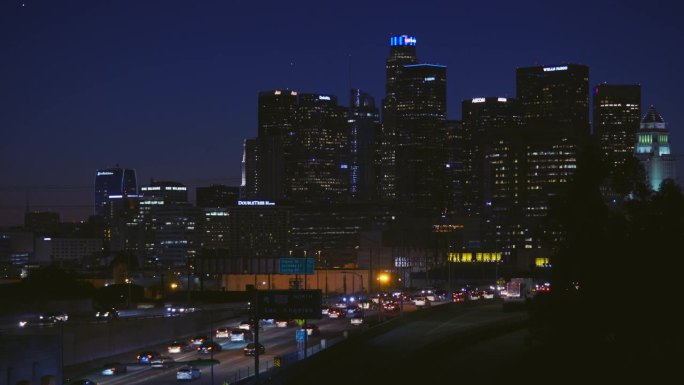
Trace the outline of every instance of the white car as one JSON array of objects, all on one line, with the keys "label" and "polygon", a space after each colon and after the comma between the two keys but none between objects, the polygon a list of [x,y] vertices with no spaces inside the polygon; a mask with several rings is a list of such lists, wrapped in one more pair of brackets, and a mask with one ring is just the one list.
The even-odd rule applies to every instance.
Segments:
[{"label": "white car", "polygon": [[233,342],[243,342],[249,339],[250,341],[253,337],[251,331],[242,329],[235,329],[231,331],[230,336],[230,341]]},{"label": "white car", "polygon": [[238,326],[239,329],[249,330],[251,329],[251,325],[249,321],[242,321]]},{"label": "white car", "polygon": [[218,328],[216,332],[216,338],[229,338],[230,336],[230,330],[229,328],[221,327],[223,328]]},{"label": "white car", "polygon": [[415,306],[420,307],[427,306],[428,304],[429,303],[427,298],[425,297],[415,297],[413,300]]},{"label": "white car", "polygon": [[200,369],[194,367],[184,366],[186,367],[182,367],[177,370],[177,374],[176,376],[177,380],[191,380],[198,379],[201,377],[201,373]]}]

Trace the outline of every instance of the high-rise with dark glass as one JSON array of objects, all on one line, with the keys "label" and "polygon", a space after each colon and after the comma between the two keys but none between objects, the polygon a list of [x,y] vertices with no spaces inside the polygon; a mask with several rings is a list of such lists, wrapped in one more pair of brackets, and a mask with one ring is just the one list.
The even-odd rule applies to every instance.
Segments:
[{"label": "high-rise with dark glass", "polygon": [[137,196],[137,184],[135,170],[117,167],[113,168],[103,169],[96,171],[95,182],[94,209],[94,215],[105,216],[105,206],[109,199],[116,199],[126,197]]},{"label": "high-rise with dark glass", "polygon": [[297,125],[297,110],[298,100],[296,91],[284,89],[278,89],[260,92],[258,98],[258,138],[245,140],[243,159],[243,179],[241,189],[241,197],[247,199],[263,199],[280,200],[289,198],[285,195],[290,189],[288,175],[292,165],[292,159],[290,151],[295,129]]},{"label": "high-rise with dark glass", "polygon": [[461,205],[462,215],[482,219],[482,244],[486,249],[507,251],[519,243],[518,231],[525,194],[524,180],[520,176],[525,173],[525,141],[523,129],[523,120],[519,102],[515,98],[497,97],[467,99],[462,102],[463,132],[463,143],[462,154],[463,158],[462,197]]},{"label": "high-rise with dark glass", "polygon": [[528,217],[544,217],[548,213],[550,196],[561,194],[575,171],[577,164],[577,156],[579,149],[589,138],[589,87],[588,83],[589,71],[588,66],[573,64],[519,68],[516,72],[517,96],[521,105],[526,127],[526,157],[527,171],[524,176],[526,184],[527,202],[524,213]]},{"label": "high-rise with dark glass", "polygon": [[348,161],[348,136],[346,119],[347,113],[346,109],[339,106],[337,102],[337,97],[333,95],[300,93],[297,109],[298,123],[293,131],[291,148],[287,151],[291,153],[291,167],[287,174],[289,189],[286,194],[293,202],[324,203],[338,203],[347,200],[349,166]]},{"label": "high-rise with dark glass", "polygon": [[543,219],[547,217],[553,197],[564,195],[570,182],[576,171],[578,154],[590,138],[589,111],[589,69],[586,65],[570,64],[528,67],[516,69],[517,98],[520,104],[525,123],[521,136],[525,139],[517,155],[522,161],[522,167],[517,179],[525,194],[521,198],[521,213],[512,218],[515,233],[524,242],[515,246],[515,252],[518,262],[531,258],[535,253],[543,254],[542,250],[549,250],[565,236],[561,229],[544,223]]},{"label": "high-rise with dark glass", "polygon": [[640,85],[623,85],[602,83],[593,88],[593,133],[598,142],[604,157],[610,167],[614,168],[624,163],[628,158],[633,156],[636,133],[639,128],[641,116],[641,90]]},{"label": "high-rise with dark glass", "polygon": [[388,175],[386,189],[394,188],[384,195],[395,199],[416,214],[429,216],[443,210],[449,197],[445,166],[447,158],[446,138],[446,67],[441,65],[419,63],[415,53],[416,38],[411,36],[402,35],[390,37],[390,55],[386,63],[387,79],[385,103],[383,107],[383,144],[393,154],[383,156],[389,163],[382,172]]},{"label": "high-rise with dark glass", "polygon": [[349,150],[350,154],[349,169],[350,182],[349,187],[349,193],[352,200],[367,201],[378,197],[379,152],[378,142],[380,137],[380,128],[379,113],[373,97],[358,89],[351,89],[350,94],[350,103],[348,120],[349,126]]}]

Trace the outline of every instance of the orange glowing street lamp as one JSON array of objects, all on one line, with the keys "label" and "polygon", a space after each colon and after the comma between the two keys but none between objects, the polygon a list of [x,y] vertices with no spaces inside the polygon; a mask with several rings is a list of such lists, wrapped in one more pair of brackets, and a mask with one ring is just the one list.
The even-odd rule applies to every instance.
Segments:
[{"label": "orange glowing street lamp", "polygon": [[380,287],[389,283],[390,281],[390,276],[388,273],[385,272],[379,273],[376,279],[380,283]]}]

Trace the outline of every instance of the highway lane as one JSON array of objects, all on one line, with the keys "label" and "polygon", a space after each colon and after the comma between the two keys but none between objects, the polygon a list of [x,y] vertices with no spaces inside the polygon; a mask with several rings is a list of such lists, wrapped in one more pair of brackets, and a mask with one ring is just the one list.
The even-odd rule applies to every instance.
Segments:
[{"label": "highway lane", "polygon": [[[187,363],[201,358],[208,359],[210,355],[191,352],[176,354],[167,354],[167,345],[154,345],[139,351],[153,350],[175,359],[175,365],[170,368],[152,368],[148,365],[133,364],[136,352],[101,359],[88,371],[75,375],[74,370],[67,370],[67,376],[71,378],[89,378],[96,381],[100,385],[120,385],[124,384],[143,385],[165,384],[176,380],[176,370]],[[214,354],[214,358],[221,363],[214,365],[214,384],[221,384],[225,378],[232,382],[240,378],[254,374],[254,357],[244,355],[242,349],[247,342],[231,342],[227,339],[213,339],[222,345],[223,351]],[[266,354],[260,356],[260,368],[262,372],[274,366],[274,356],[284,356],[300,350],[295,339],[295,334],[298,327],[279,328],[274,325],[264,325],[260,332],[259,341],[266,347]],[[344,332],[353,333],[363,330],[366,326],[352,326],[348,318],[334,319],[323,318],[319,320],[308,321],[319,326],[320,336],[309,336],[308,341],[308,347],[318,347],[322,339],[328,341],[342,336]],[[128,373],[115,376],[104,376],[100,374],[101,366],[104,362],[120,362],[128,364]],[[193,382],[199,384],[211,384],[211,366],[198,366],[202,372],[202,378]],[[229,321],[215,324],[213,330],[219,327],[236,328],[242,318],[236,318]],[[367,318],[373,318],[378,317],[375,312],[367,311]],[[205,332],[197,331],[197,335],[209,335],[208,328]],[[176,336],[180,340],[188,340],[188,336]]]}]

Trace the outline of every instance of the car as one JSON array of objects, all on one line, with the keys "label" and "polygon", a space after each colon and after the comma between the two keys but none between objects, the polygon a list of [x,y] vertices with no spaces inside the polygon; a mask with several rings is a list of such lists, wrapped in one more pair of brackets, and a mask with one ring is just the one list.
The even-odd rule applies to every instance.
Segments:
[{"label": "car", "polygon": [[127,372],[127,365],[122,363],[117,362],[113,362],[111,363],[107,363],[103,365],[103,370],[102,368],[101,374],[105,376],[110,376],[122,374]]},{"label": "car", "polygon": [[175,362],[172,358],[163,356],[160,356],[155,358],[150,362],[150,366],[153,368],[167,368],[172,366],[176,363]]},{"label": "car", "polygon": [[220,352],[222,351],[222,347],[221,345],[217,343],[212,341],[213,342],[206,342],[201,345],[197,348],[197,351],[201,354],[209,354],[213,352],[213,353]]},{"label": "car", "polygon": [[68,320],[68,316],[66,313],[62,312],[52,312],[44,314],[43,314],[39,316],[40,323],[41,322],[46,323],[50,323],[65,322]]},{"label": "car", "polygon": [[216,332],[216,338],[229,338],[230,336],[230,329],[226,327],[220,327],[222,328],[218,328]]},{"label": "car", "polygon": [[464,302],[465,298],[465,293],[460,291],[458,292],[453,292],[452,295],[452,301],[455,302]]},{"label": "car", "polygon": [[278,327],[288,327],[293,325],[293,321],[291,320],[276,320],[275,322],[275,326]]},{"label": "car", "polygon": [[364,317],[362,312],[356,312],[355,314],[351,316],[350,321],[351,324],[354,325],[360,325],[364,323]]},{"label": "car", "polygon": [[176,354],[193,350],[193,346],[191,346],[188,342],[182,341],[174,341],[169,344],[167,349],[168,353],[172,354]]},{"label": "car", "polygon": [[176,376],[177,380],[192,380],[201,378],[201,372],[199,368],[192,367],[188,366],[185,366],[178,369],[177,372]]},{"label": "car", "polygon": [[247,320],[239,323],[238,327],[239,329],[250,330],[252,329],[252,323],[248,320]]},{"label": "car", "polygon": [[96,310],[95,316],[94,316],[96,320],[108,321],[112,320],[116,320],[118,319],[120,314],[118,310],[114,308],[109,308],[105,309],[101,309],[97,311]]},{"label": "car", "polygon": [[197,346],[201,345],[206,341],[208,340],[207,336],[203,335],[198,335],[190,339],[190,342],[191,344]]},{"label": "car", "polygon": [[309,336],[316,336],[320,334],[320,331],[317,325],[313,324],[308,324],[307,323],[306,328],[303,324],[302,329],[306,329],[308,337]]},{"label": "car", "polygon": [[68,383],[71,385],[96,385],[98,384],[94,381],[89,379],[79,379],[75,381]]},{"label": "car", "polygon": [[428,301],[426,297],[421,296],[417,296],[413,298],[413,302],[415,306],[419,307],[426,306]]},{"label": "car", "polygon": [[144,351],[142,352],[136,356],[136,361],[139,363],[147,364],[151,363],[152,360],[161,356],[160,352],[154,351]]},{"label": "car", "polygon": [[253,338],[252,332],[250,330],[238,329],[233,329],[230,334],[230,341],[233,342],[243,342],[247,340],[252,340]]},{"label": "car", "polygon": [[265,348],[261,343],[257,344],[253,343],[248,343],[243,349],[243,351],[244,355],[249,356],[253,356],[256,354],[265,354]]},{"label": "car", "polygon": [[341,309],[337,308],[335,309],[330,309],[328,313],[328,317],[334,319],[342,318],[346,316],[348,314],[347,313],[346,309]]}]

